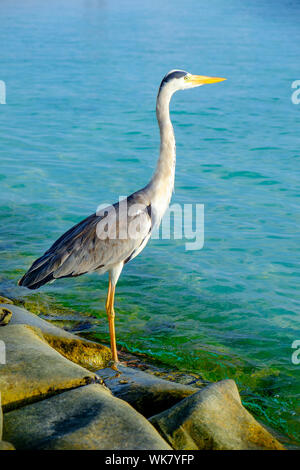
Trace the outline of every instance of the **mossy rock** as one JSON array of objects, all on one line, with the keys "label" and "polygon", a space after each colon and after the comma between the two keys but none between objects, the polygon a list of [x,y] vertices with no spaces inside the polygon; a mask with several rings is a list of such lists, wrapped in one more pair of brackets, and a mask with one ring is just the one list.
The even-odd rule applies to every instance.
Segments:
[{"label": "mossy rock", "polygon": [[68,360],[48,345],[43,337],[42,332],[38,328],[25,325],[8,325],[0,330],[0,340],[4,342],[6,351],[6,364],[1,364],[0,387],[3,409],[5,411],[17,408],[29,402],[35,401],[60,392],[64,390],[69,389],[97,381],[97,377],[91,372]]},{"label": "mossy rock", "polygon": [[11,305],[15,303],[12,300],[0,295],[0,304],[9,304]]},{"label": "mossy rock", "polygon": [[[41,331],[44,338],[48,343],[51,346],[68,359],[90,370],[95,370],[106,367],[111,359],[111,351],[107,346],[87,340],[83,339],[78,336],[65,331],[40,318],[36,315],[22,308],[15,306],[8,306],[13,315],[10,324],[12,325],[23,324],[39,328]],[[0,309],[8,307],[5,305],[0,305]]]},{"label": "mossy rock", "polygon": [[242,405],[237,387],[233,380],[224,380],[210,385],[183,400],[168,410],[150,418],[150,422],[154,425],[167,442],[176,450],[283,450],[284,448],[264,427],[260,425]]},{"label": "mossy rock", "polygon": [[12,311],[9,309],[5,307],[0,307],[0,326],[5,326],[10,322],[12,315]]}]

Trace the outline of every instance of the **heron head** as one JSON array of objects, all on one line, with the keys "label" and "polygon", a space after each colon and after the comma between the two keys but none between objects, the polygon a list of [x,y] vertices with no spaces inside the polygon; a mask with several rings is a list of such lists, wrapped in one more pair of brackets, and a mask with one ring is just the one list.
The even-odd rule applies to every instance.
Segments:
[{"label": "heron head", "polygon": [[181,70],[172,70],[166,74],[161,83],[160,87],[159,92],[164,89],[168,89],[172,93],[173,93],[179,90],[183,90],[187,89],[201,86],[207,84],[219,82],[225,80],[225,78],[213,77],[204,76],[200,75],[193,75],[185,71]]}]

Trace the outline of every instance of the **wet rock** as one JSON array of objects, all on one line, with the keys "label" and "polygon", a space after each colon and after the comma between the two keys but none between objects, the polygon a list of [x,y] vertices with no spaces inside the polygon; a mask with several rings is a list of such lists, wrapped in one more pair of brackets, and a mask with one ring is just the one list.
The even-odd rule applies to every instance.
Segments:
[{"label": "wet rock", "polygon": [[106,386],[110,389],[113,395],[129,403],[140,413],[147,417],[160,412],[169,408],[184,398],[196,392],[195,388],[164,380],[148,373],[143,372],[137,369],[127,367],[120,365],[118,368],[121,373],[118,377],[113,369],[103,369],[96,372],[104,381]]},{"label": "wet rock", "polygon": [[150,369],[149,372],[159,378],[173,382],[179,383],[179,384],[192,386],[196,388],[202,388],[210,383],[202,378],[198,374],[181,372],[182,371],[161,371],[157,372]]},{"label": "wet rock", "polygon": [[87,384],[98,379],[94,374],[63,357],[46,343],[41,332],[38,328],[32,327],[25,325],[10,325],[0,329],[0,340],[4,342],[6,351],[6,364],[1,364],[0,385],[0,390],[2,397],[2,403],[4,411],[16,408],[28,402],[31,402],[64,390]]},{"label": "wet rock", "polygon": [[202,388],[210,383],[198,374],[194,373],[187,373],[182,371],[176,370],[171,370],[163,364],[158,361],[152,359],[141,353],[137,354],[132,354],[128,351],[120,350],[118,355],[120,360],[122,364],[132,368],[141,370],[153,375],[159,378],[173,382],[179,383],[183,385],[188,385],[192,386],[196,388]]},{"label": "wet rock", "polygon": [[123,401],[113,397],[110,392],[105,390],[101,385],[93,384],[60,394],[42,401],[5,414],[4,431],[4,437],[12,442],[17,449],[44,450],[136,450],[142,449],[147,450],[156,450],[170,449],[169,445],[164,441],[152,425],[129,405]]},{"label": "wet rock", "polygon": [[10,321],[12,316],[12,311],[9,309],[5,307],[0,307],[0,326],[3,326],[7,325]]},{"label": "wet rock", "polygon": [[0,304],[11,304],[11,305],[15,303],[12,300],[0,295]]},{"label": "wet rock", "polygon": [[242,405],[237,387],[233,380],[224,380],[217,383],[209,385],[191,396],[183,400],[168,410],[150,418],[150,422],[157,428],[160,433],[174,449],[181,450],[211,449],[216,450],[265,450],[269,449],[280,450],[284,449],[282,445],[265,429],[260,425]]},{"label": "wet rock", "polygon": [[[55,326],[22,308],[15,306],[9,306],[9,310],[11,310],[13,314],[11,321],[12,325],[23,324],[38,327],[42,332],[44,338],[48,343],[50,345],[64,356],[73,362],[89,369],[94,370],[106,367],[111,359],[111,352],[109,348],[98,343],[83,339],[60,328]],[[0,307],[6,308],[6,305],[0,305]]]}]

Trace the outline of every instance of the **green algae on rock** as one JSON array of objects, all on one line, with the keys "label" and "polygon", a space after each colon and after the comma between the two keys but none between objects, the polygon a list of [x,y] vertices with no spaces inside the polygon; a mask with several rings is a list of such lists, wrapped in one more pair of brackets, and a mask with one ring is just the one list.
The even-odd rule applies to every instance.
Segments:
[{"label": "green algae on rock", "polygon": [[47,344],[41,332],[38,328],[25,325],[18,325],[8,325],[0,329],[0,340],[5,341],[7,362],[1,366],[0,387],[4,411],[10,410],[18,407],[26,403],[38,400],[47,396],[52,395],[61,391],[94,382],[98,379],[94,374],[65,358]]},{"label": "green algae on rock", "polygon": [[0,295],[0,304],[8,304],[12,305],[15,303],[12,300],[6,297]]},{"label": "green algae on rock", "polygon": [[4,326],[8,324],[10,322],[12,315],[12,310],[5,307],[0,307],[0,326]]},{"label": "green algae on rock", "polygon": [[160,433],[175,450],[283,450],[284,448],[266,429],[262,427],[242,405],[237,387],[233,380],[224,380],[210,385],[191,396],[183,400],[168,410],[150,418],[150,422],[157,428]]},{"label": "green algae on rock", "polygon": [[[83,339],[62,329],[57,327],[20,307],[14,306],[9,306],[9,308],[13,314],[11,325],[24,324],[39,328],[41,331],[44,338],[48,343],[51,346],[68,359],[90,370],[94,370],[106,367],[111,359],[111,353],[110,349],[102,344]],[[0,307],[6,308],[6,305],[0,305]]]}]

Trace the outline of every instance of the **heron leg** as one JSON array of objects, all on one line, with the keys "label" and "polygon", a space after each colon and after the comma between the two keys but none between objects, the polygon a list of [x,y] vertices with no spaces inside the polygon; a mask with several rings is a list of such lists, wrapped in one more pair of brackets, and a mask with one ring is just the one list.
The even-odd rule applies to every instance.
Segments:
[{"label": "heron leg", "polygon": [[117,366],[119,362],[118,357],[116,345],[115,326],[114,295],[115,297],[115,287],[111,281],[111,277],[109,277],[109,282],[107,298],[106,305],[106,310],[108,317],[110,337],[111,350],[112,356],[113,366],[112,364],[112,369],[118,371]]}]

